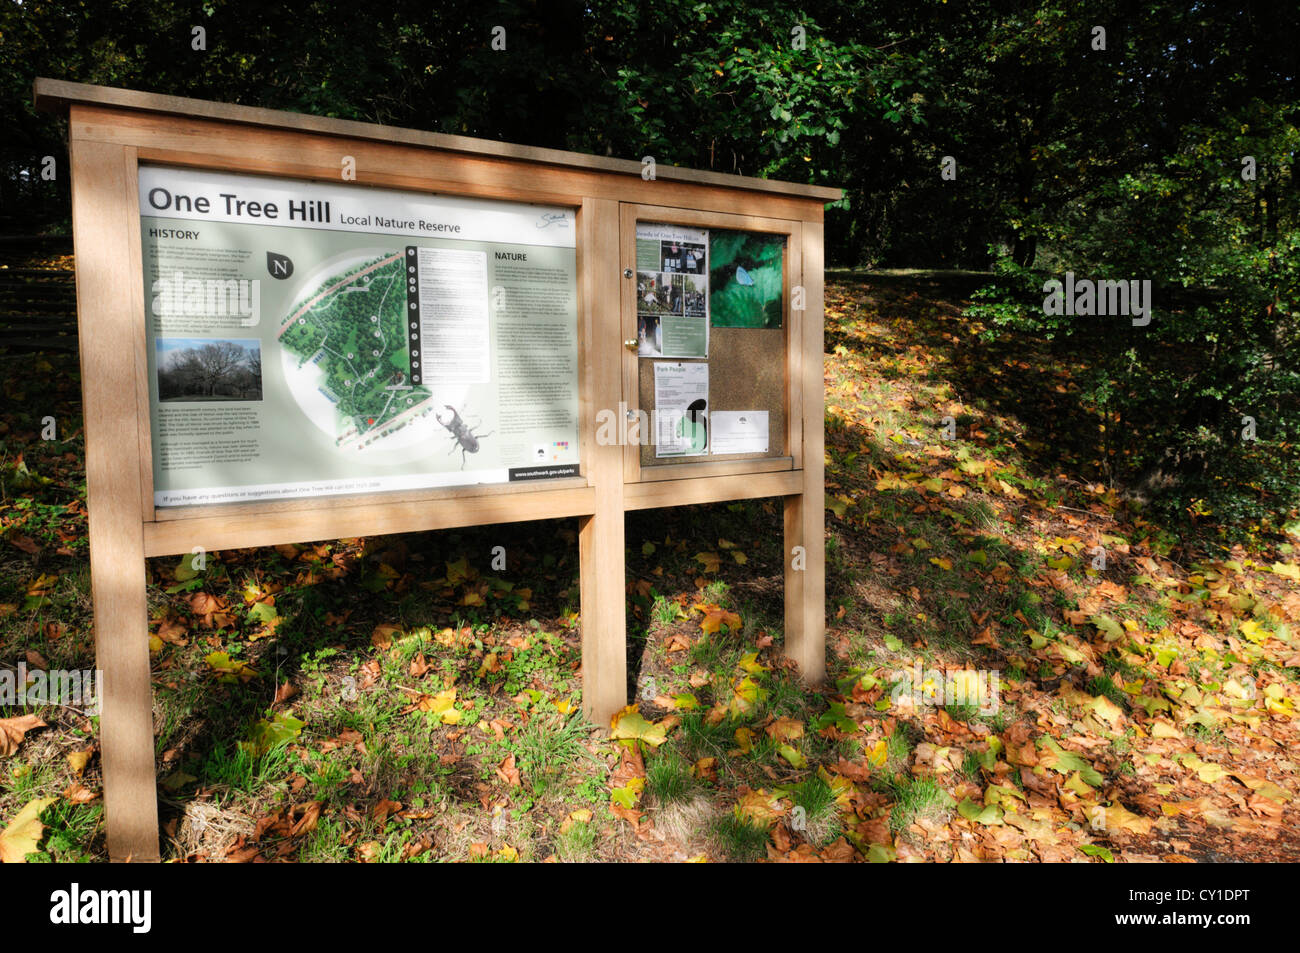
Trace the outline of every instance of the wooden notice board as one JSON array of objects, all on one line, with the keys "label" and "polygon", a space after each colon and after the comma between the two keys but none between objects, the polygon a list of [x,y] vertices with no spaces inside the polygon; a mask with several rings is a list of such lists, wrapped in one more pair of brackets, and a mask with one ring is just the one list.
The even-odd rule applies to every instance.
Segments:
[{"label": "wooden notice board", "polygon": [[[623,514],[630,510],[775,496],[784,504],[785,651],[810,683],[824,677],[823,209],[843,194],[837,189],[660,166],[649,180],[635,162],[39,78],[35,105],[68,116],[96,654],[102,677],[101,745],[108,847],[113,859],[157,860],[159,840],[145,557],[540,519],[578,520],[584,713],[601,725],[627,703]],[[743,323],[747,300],[764,296],[763,327],[709,327],[707,410],[713,415],[761,410],[769,414],[766,450],[661,459],[616,425],[655,407],[654,362],[638,353],[638,222],[769,237],[782,243],[779,268],[769,244],[732,241],[716,285],[732,294],[718,312]],[[394,467],[395,479],[376,479],[367,453],[401,463],[403,448],[437,434],[440,460]],[[169,267],[236,296],[237,306],[177,305],[195,299],[178,276],[169,299]],[[276,458],[258,440],[289,429],[302,452]],[[226,356],[226,369],[203,382],[190,373],[194,360]],[[640,294],[641,308],[676,309],[673,289],[700,290],[670,278],[657,305]],[[390,332],[393,301],[407,308],[409,343]],[[356,472],[334,466],[330,441],[359,461]],[[700,436],[679,419],[669,438]],[[210,467],[212,478],[187,480],[192,466]],[[276,321],[259,322],[248,292]],[[684,320],[673,330],[686,338],[699,327]],[[734,446],[737,425],[754,422],[723,419]],[[357,246],[347,229],[373,235]]]}]

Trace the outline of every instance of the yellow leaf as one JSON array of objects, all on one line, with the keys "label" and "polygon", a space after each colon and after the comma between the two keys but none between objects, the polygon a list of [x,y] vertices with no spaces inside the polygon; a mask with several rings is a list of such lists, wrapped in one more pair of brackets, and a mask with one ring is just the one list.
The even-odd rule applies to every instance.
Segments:
[{"label": "yellow leaf", "polygon": [[742,623],[739,615],[722,609],[713,605],[706,610],[705,617],[701,623],[701,629],[704,634],[711,635],[719,631],[725,624],[730,632],[735,632],[739,630]]},{"label": "yellow leaf", "polygon": [[1198,778],[1204,783],[1211,784],[1223,778],[1227,773],[1225,769],[1220,765],[1207,762],[1198,766],[1197,771]]},{"label": "yellow leaf", "polygon": [[1163,720],[1157,720],[1153,722],[1151,733],[1153,738],[1160,739],[1164,738],[1171,739],[1175,739],[1184,737],[1182,732],[1170,723]]},{"label": "yellow leaf", "polygon": [[742,754],[749,752],[752,746],[754,733],[751,729],[744,727],[736,729],[734,736]]},{"label": "yellow leaf", "polygon": [[1088,797],[1095,794],[1095,790],[1085,782],[1082,779],[1080,772],[1074,771],[1069,777],[1063,786],[1067,789],[1083,797]]},{"label": "yellow leaf", "polygon": [[629,810],[634,809],[643,792],[646,782],[645,777],[632,777],[623,787],[612,789],[611,794],[611,800],[615,805]]},{"label": "yellow leaf", "polygon": [[1091,707],[1095,715],[1106,722],[1114,728],[1123,717],[1123,711],[1109,699],[1104,696],[1099,696],[1092,702]]},{"label": "yellow leaf", "polygon": [[700,552],[695,555],[694,559],[702,565],[705,572],[712,573],[717,573],[720,568],[720,557],[717,553],[707,552]]},{"label": "yellow leaf", "polygon": [[757,790],[749,793],[740,798],[734,809],[734,813],[737,819],[749,822],[764,828],[769,828],[780,813],[779,798],[762,790]]},{"label": "yellow leaf", "polygon": [[40,813],[57,799],[51,798],[33,800],[27,803],[12,819],[8,825],[0,834],[0,863],[25,863],[26,855],[37,851],[39,842],[44,832],[43,824],[39,820]]},{"label": "yellow leaf", "polygon": [[1273,564],[1271,568],[1274,573],[1284,576],[1300,583],[1300,565],[1294,564],[1286,564],[1278,562]]},{"label": "yellow leaf", "polygon": [[953,569],[953,564],[952,560],[946,557],[932,557],[929,561],[930,563],[935,565],[946,571]]},{"label": "yellow leaf", "polygon": [[91,750],[71,752],[66,755],[67,761],[75,774],[80,775],[84,770],[89,760],[91,754]]},{"label": "yellow leaf", "polygon": [[730,711],[734,717],[740,717],[751,713],[768,692],[747,676],[737,683],[730,707]]},{"label": "yellow leaf", "polygon": [[904,490],[910,488],[910,484],[897,475],[889,472],[876,482],[875,488],[878,492],[890,490]]},{"label": "yellow leaf", "polygon": [[1122,805],[1117,804],[1104,808],[1106,830],[1126,830],[1141,835],[1149,835],[1153,822],[1149,819],[1143,818],[1126,810]]},{"label": "yellow leaf", "polygon": [[641,716],[635,705],[629,705],[613,716],[611,724],[611,738],[615,740],[639,740],[653,747],[659,747],[666,739],[667,727],[661,723],[651,723]]},{"label": "yellow leaf", "polygon": [[807,767],[807,762],[803,755],[796,749],[788,744],[780,744],[777,749],[778,754],[795,768],[800,769]]}]

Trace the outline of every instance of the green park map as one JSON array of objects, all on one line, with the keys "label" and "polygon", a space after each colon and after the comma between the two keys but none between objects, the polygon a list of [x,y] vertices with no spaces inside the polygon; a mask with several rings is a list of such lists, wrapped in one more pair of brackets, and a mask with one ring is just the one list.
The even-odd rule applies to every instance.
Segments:
[{"label": "green park map", "polygon": [[299,358],[300,369],[312,361],[322,370],[320,389],[336,406],[340,422],[337,444],[354,443],[362,446],[405,425],[431,396],[426,388],[410,384],[410,356],[405,325],[407,295],[403,284],[404,256],[399,251],[365,261],[329,275],[307,295],[294,303],[279,332],[280,345]]}]

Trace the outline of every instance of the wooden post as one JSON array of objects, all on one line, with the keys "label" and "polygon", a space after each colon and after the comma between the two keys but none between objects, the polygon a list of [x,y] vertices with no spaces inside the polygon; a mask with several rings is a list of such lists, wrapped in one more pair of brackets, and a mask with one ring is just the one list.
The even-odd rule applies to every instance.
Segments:
[{"label": "wooden post", "polygon": [[822,223],[805,221],[802,228],[802,279],[805,295],[798,373],[802,383],[803,445],[802,493],[785,498],[784,518],[785,562],[785,653],[798,664],[802,680],[809,684],[821,683],[825,674],[824,408],[823,298],[824,230]]},{"label": "wooden post", "polygon": [[[589,446],[588,479],[595,489],[595,513],[581,518],[579,539],[582,642],[583,712],[600,727],[608,727],[612,715],[627,703],[623,448],[615,441],[603,446],[593,439]],[[619,203],[604,199],[586,199],[581,206],[578,251],[590,386],[590,404],[593,422],[602,411],[617,413],[622,393],[622,358],[619,262]]]},{"label": "wooden post", "polygon": [[144,551],[136,356],[141,317],[134,308],[143,283],[127,238],[134,233],[128,197],[135,193],[135,152],[133,148],[75,138],[75,115],[70,150],[72,170],[72,210],[84,415],[90,557],[101,718],[100,729],[108,851],[112,860],[158,861],[158,824]]}]

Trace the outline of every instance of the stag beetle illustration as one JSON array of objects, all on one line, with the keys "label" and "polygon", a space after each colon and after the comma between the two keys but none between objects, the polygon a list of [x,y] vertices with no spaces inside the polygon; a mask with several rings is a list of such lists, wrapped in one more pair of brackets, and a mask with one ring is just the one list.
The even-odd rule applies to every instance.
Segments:
[{"label": "stag beetle illustration", "polygon": [[467,453],[477,453],[480,448],[480,440],[492,435],[492,431],[485,434],[475,434],[472,429],[465,423],[456,409],[450,405],[444,405],[445,409],[451,411],[450,419],[445,420],[440,413],[435,412],[435,419],[451,433],[454,445],[449,453],[454,453],[456,449],[460,449],[462,453],[462,470],[465,466]]}]

